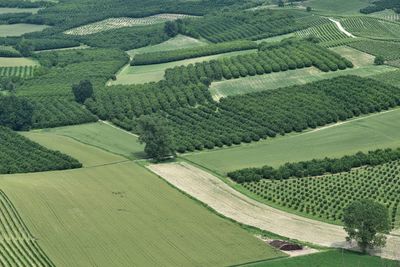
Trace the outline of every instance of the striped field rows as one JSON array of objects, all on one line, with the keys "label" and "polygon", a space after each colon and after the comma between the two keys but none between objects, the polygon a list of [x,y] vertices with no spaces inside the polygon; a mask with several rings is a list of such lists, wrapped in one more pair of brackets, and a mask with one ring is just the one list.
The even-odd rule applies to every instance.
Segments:
[{"label": "striped field rows", "polygon": [[41,267],[54,266],[50,259],[48,258],[39,246],[36,240],[29,231],[13,205],[4,192],[0,190],[0,262],[0,266],[9,267],[7,266],[14,267],[15,266],[20,267],[39,266]]},{"label": "striped field rows", "polygon": [[34,73],[35,68],[37,68],[37,66],[16,66],[14,67],[0,67],[0,76],[13,77],[18,77],[25,78],[32,77]]}]

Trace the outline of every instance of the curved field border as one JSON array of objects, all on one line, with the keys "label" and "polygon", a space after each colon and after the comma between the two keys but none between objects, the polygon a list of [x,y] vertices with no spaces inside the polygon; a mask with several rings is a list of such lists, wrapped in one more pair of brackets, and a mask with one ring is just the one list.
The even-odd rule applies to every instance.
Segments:
[{"label": "curved field border", "polygon": [[[184,163],[173,163],[149,165],[148,168],[174,186],[204,203],[217,212],[225,216],[241,223],[275,233],[279,235],[324,246],[346,248],[355,248],[345,241],[346,234],[342,227],[309,219],[288,213],[258,202],[244,195],[232,188],[217,177],[205,171],[183,162]],[[372,254],[378,255],[387,258],[400,260],[400,236],[389,235],[386,247],[379,251],[371,251]]]}]

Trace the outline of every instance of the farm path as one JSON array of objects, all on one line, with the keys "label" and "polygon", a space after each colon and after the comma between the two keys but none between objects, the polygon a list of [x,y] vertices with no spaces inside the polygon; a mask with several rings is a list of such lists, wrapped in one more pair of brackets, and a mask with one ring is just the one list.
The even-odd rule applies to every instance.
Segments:
[{"label": "farm path", "polygon": [[109,126],[113,128],[124,132],[130,135],[137,137],[139,137],[139,136],[131,132],[125,130],[119,127],[118,127],[107,121],[99,120],[100,122]]},{"label": "farm path", "polygon": [[[273,208],[265,204],[256,201],[246,196],[232,188],[217,177],[205,171],[186,163],[175,163],[157,164],[149,165],[148,168],[174,186],[209,206],[217,212],[238,222],[278,234],[279,235],[324,246],[333,247],[351,248],[345,240],[346,233],[341,226],[334,225],[306,218]],[[380,251],[374,251],[373,254],[392,259],[400,259],[400,236],[388,236],[387,246]]]},{"label": "farm path", "polygon": [[339,29],[339,30],[345,34],[349,37],[356,38],[356,36],[355,36],[349,32],[344,29],[344,28],[339,21],[337,21],[331,18],[328,19],[333,22],[334,22]]}]

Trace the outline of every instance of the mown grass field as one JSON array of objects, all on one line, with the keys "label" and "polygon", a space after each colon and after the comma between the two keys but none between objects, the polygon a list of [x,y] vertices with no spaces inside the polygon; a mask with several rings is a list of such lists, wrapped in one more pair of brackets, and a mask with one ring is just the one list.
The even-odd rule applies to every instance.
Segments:
[{"label": "mown grass field", "polygon": [[59,135],[55,133],[49,132],[32,131],[30,132],[23,132],[22,134],[33,141],[38,143],[50,149],[60,151],[77,159],[82,163],[84,167],[91,167],[126,161],[127,159],[121,156],[115,154],[109,153],[102,149],[79,142],[78,142],[71,138],[66,136]]},{"label": "mown grass field", "polygon": [[207,45],[207,42],[203,41],[187,36],[181,35],[177,35],[177,36],[157,45],[153,45],[140,48],[127,51],[127,52],[131,57],[137,54],[164,51],[174,50],[188,48],[193,48],[195,47]]},{"label": "mown grass field", "polygon": [[107,85],[128,84],[138,84],[150,82],[156,82],[162,80],[166,69],[175,67],[176,66],[193,64],[197,62],[207,61],[214,59],[242,54],[254,52],[254,48],[253,50],[249,50],[232,52],[209,56],[195,58],[160,64],[156,64],[140,66],[132,66],[126,65],[117,75],[117,81],[110,81]]},{"label": "mown grass field", "polygon": [[343,75],[355,75],[363,77],[385,73],[395,70],[396,68],[388,66],[377,66],[373,65],[374,57],[368,54],[349,47],[336,47],[331,49],[351,61],[352,61],[355,67],[351,69],[325,73],[315,68],[310,68],[291,70],[284,72],[253,76],[242,78],[217,82],[211,84],[210,91],[214,99],[218,100],[223,97],[260,91],[270,90],[295,85],[299,85],[325,79],[328,79]]},{"label": "mown grass field", "polygon": [[346,155],[354,154],[359,151],[367,151],[382,148],[392,147],[393,148],[400,147],[400,126],[398,122],[400,119],[400,109],[395,109],[385,113],[379,113],[351,120],[345,123],[336,125],[298,134],[292,134],[285,136],[281,136],[250,144],[183,155],[184,158],[220,174],[224,174],[230,171],[236,170],[248,167],[260,167],[264,165],[268,165],[276,167],[287,162],[294,162],[326,157],[338,157]]},{"label": "mown grass field", "polygon": [[[97,147],[110,152],[132,159],[144,158],[144,145],[139,143],[137,137],[121,129],[117,129],[112,126],[102,122],[98,122],[96,123],[84,124],[73,126],[68,126],[35,131],[35,133],[39,133],[44,137],[47,135],[51,136],[56,135],[70,137],[82,143]],[[35,134],[27,133],[28,137]]]},{"label": "mown grass field", "polygon": [[34,13],[34,14],[38,12],[39,8],[9,8],[3,7],[1,8],[0,9],[0,14],[13,13]]},{"label": "mown grass field", "polygon": [[205,208],[174,189],[162,180],[142,167],[131,162],[122,163],[70,171],[6,176],[0,176],[0,186],[9,196],[29,228],[51,260],[58,266],[223,266],[271,258],[283,255],[263,243],[238,226],[212,213]]},{"label": "mown grass field", "polygon": [[387,260],[376,257],[356,253],[343,250],[332,250],[318,253],[305,256],[274,260],[246,265],[241,265],[248,267],[311,267],[309,266],[318,267],[378,267],[398,267],[399,263],[395,261]]},{"label": "mown grass field", "polygon": [[41,31],[44,29],[50,27],[45,25],[25,24],[11,24],[9,25],[0,25],[0,37],[15,36],[20,36],[26,33]]}]

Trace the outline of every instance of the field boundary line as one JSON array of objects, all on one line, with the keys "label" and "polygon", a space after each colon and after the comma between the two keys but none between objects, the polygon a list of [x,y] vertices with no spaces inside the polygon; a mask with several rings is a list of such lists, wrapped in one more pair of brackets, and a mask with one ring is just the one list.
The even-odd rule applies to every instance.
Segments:
[{"label": "field boundary line", "polygon": [[116,126],[108,121],[100,120],[99,120],[100,122],[109,126],[116,129],[124,132],[130,135],[134,136],[138,138],[140,136],[138,135],[128,131]]}]

